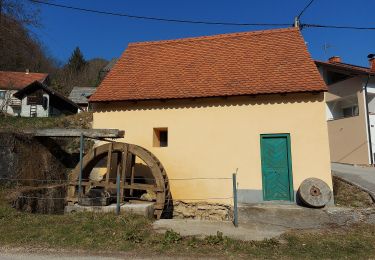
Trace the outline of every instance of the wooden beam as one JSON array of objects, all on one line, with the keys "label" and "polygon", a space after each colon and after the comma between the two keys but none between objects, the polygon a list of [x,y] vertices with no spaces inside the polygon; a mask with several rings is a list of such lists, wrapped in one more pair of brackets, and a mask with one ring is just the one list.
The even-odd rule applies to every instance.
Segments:
[{"label": "wooden beam", "polygon": [[110,142],[109,147],[107,158],[107,164],[106,181],[105,179],[106,186],[105,186],[107,191],[108,190],[109,178],[111,173],[112,163],[112,157],[113,143],[111,143]]},{"label": "wooden beam", "polygon": [[120,195],[122,200],[124,200],[124,187],[126,176],[126,167],[127,159],[128,149],[128,145],[125,145],[121,155],[122,155],[120,166],[121,172],[121,183],[120,185],[121,193]]},{"label": "wooden beam", "polygon": [[[135,183],[133,184],[125,183],[125,189],[144,190],[149,190],[157,192],[163,192],[163,189],[151,184],[141,184]],[[107,187],[110,189],[116,189],[117,186],[116,183],[110,183],[106,184],[105,182],[89,181],[84,181],[83,183],[82,181],[82,186],[102,187]],[[76,185],[76,183],[74,182],[69,183],[72,185]]]},{"label": "wooden beam", "polygon": [[82,134],[86,137],[93,138],[123,138],[125,133],[122,131],[118,129],[70,129],[56,128],[52,128],[50,129],[27,129],[20,131],[23,133],[38,137],[80,137],[82,132]]}]

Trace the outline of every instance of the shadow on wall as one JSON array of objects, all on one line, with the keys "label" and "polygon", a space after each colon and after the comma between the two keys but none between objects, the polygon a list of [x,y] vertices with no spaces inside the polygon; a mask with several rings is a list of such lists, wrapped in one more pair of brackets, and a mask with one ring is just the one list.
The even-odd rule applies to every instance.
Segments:
[{"label": "shadow on wall", "polygon": [[257,95],[244,96],[224,97],[193,98],[187,99],[150,100],[140,101],[125,101],[121,102],[117,101],[93,103],[93,108],[95,112],[127,111],[138,110],[171,109],[196,108],[209,107],[225,107],[251,105],[251,106],[269,104],[278,104],[299,103],[324,102],[324,94],[319,92],[316,93],[305,93],[283,94]]},{"label": "shadow on wall", "polygon": [[368,143],[367,141],[358,146],[354,149],[337,160],[337,162],[343,162],[343,160],[344,160],[360,149],[364,146],[366,145],[367,147]]}]

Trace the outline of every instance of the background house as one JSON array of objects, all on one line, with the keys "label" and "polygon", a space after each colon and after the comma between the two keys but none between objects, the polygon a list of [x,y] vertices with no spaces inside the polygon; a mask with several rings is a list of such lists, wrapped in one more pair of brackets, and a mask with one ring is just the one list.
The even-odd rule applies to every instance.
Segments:
[{"label": "background house", "polygon": [[105,78],[105,77],[112,69],[118,60],[118,58],[114,58],[109,61],[109,62],[105,67],[100,70],[99,75],[99,76],[101,80]]},{"label": "background house", "polygon": [[322,77],[328,86],[328,91],[325,98],[327,103],[327,115],[331,157],[332,162],[336,162],[354,164],[373,164],[375,148],[375,59],[370,59],[370,67],[363,67],[345,63],[342,62],[340,57],[335,56],[331,58],[326,62],[322,61],[315,61],[318,67]]},{"label": "background house", "polygon": [[44,117],[64,115],[69,115],[74,114],[78,112],[79,106],[72,101],[57,92],[52,90],[42,83],[38,81],[34,81],[33,83],[15,93],[13,96],[21,100],[21,107],[20,116],[25,117]]},{"label": "background house", "polygon": [[[216,202],[232,204],[232,173],[238,169],[239,202],[250,203],[274,200],[294,202],[296,192],[303,181],[311,177],[319,178],[332,187],[324,93],[327,89],[316,67],[307,50],[303,37],[297,28],[282,29],[230,34],[165,41],[130,44],[121,57],[90,99],[93,106],[93,128],[113,128],[125,130],[126,135],[122,141],[139,145],[146,148],[158,157],[166,171],[174,200]],[[136,171],[135,175],[141,178],[142,172]]]},{"label": "background house", "polygon": [[0,112],[4,112],[8,114],[16,116],[16,115],[20,115],[21,111],[21,101],[13,96],[16,92],[20,90],[29,85],[35,81],[38,81],[44,84],[49,84],[49,79],[48,74],[42,73],[30,73],[28,70],[24,72],[0,71]]},{"label": "background house", "polygon": [[94,87],[74,87],[70,93],[69,95],[69,99],[76,103],[83,111],[88,111],[89,109],[89,97],[95,92],[96,88]]}]

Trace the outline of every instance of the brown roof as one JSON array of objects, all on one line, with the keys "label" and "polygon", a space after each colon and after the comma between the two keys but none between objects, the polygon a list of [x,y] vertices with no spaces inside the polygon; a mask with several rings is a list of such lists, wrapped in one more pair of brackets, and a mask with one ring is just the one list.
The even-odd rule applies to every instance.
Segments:
[{"label": "brown roof", "polygon": [[95,102],[102,101],[131,100],[162,99],[223,96],[316,91],[326,91],[326,87],[307,49],[303,38],[299,30],[294,28],[239,33],[165,41],[137,43],[130,44],[114,67],[89,100]]},{"label": "brown roof", "polygon": [[39,81],[35,81],[22,89],[17,91],[14,95],[16,98],[21,99],[26,95],[35,91],[39,89],[43,89],[46,93],[55,97],[66,104],[69,104],[70,106],[78,109],[79,107],[77,104],[68,98],[57,92],[51,89],[46,85]]},{"label": "brown roof", "polygon": [[340,62],[335,62],[317,61],[316,59],[315,63],[319,66],[324,66],[335,69],[346,71],[357,74],[368,74],[375,75],[375,72],[373,71],[368,67],[364,67],[351,64],[344,63]]},{"label": "brown roof", "polygon": [[0,89],[12,89],[19,90],[27,86],[35,81],[43,82],[48,76],[48,74],[42,73],[32,73],[18,72],[4,71],[0,71]]}]

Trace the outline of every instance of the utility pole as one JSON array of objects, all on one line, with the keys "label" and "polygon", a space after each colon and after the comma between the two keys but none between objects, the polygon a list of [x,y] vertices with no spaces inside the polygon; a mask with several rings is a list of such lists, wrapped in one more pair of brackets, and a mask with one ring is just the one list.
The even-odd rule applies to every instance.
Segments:
[{"label": "utility pole", "polygon": [[301,31],[301,23],[298,16],[297,15],[294,19],[294,24],[292,25],[296,28],[300,29]]}]

